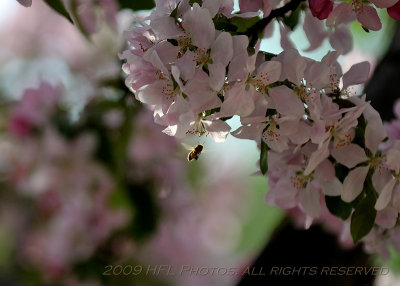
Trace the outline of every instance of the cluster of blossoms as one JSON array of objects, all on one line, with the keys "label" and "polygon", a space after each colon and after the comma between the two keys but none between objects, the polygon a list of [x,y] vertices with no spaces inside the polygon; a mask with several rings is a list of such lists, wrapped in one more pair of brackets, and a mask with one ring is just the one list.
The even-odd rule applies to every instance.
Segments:
[{"label": "cluster of blossoms", "polygon": [[[135,115],[126,117],[125,109],[114,102],[93,100],[85,110],[85,115],[77,122],[70,122],[66,112],[62,108],[63,91],[43,82],[37,89],[27,89],[21,100],[7,108],[5,117],[0,121],[5,129],[1,131],[0,160],[0,186],[7,191],[2,194],[2,199],[10,209],[22,208],[18,211],[17,219],[24,228],[17,231],[16,239],[21,242],[15,250],[22,265],[39,272],[46,281],[62,281],[70,279],[70,275],[76,265],[87,261],[103,248],[126,236],[121,230],[134,228],[145,233],[155,229],[141,230],[137,225],[144,215],[152,215],[150,206],[143,202],[143,196],[158,197],[177,189],[184,180],[183,173],[184,162],[166,154],[172,154],[177,150],[178,144],[174,139],[160,132],[148,112],[138,111]],[[99,153],[105,145],[116,152],[125,152],[110,155]],[[112,200],[124,200],[124,206],[114,206]],[[126,201],[126,193],[132,193],[132,198]],[[30,201],[29,208],[26,208],[25,200]],[[124,141],[120,138],[125,138],[126,146],[119,145]],[[132,210],[136,214],[132,218]]]},{"label": "cluster of blossoms", "polygon": [[114,185],[111,175],[103,166],[92,159],[96,146],[96,140],[92,133],[82,133],[71,141],[58,131],[53,121],[60,111],[59,106],[62,93],[60,88],[55,88],[43,82],[38,89],[28,89],[21,100],[12,109],[6,121],[8,132],[2,133],[1,164],[2,183],[5,189],[13,192],[22,198],[32,201],[31,209],[21,211],[19,216],[27,215],[22,219],[27,226],[18,239],[23,242],[17,250],[18,255],[27,265],[31,265],[44,274],[46,279],[54,279],[67,273],[75,263],[89,258],[100,244],[106,240],[112,232],[126,224],[129,218],[128,213],[110,208],[108,201]]},{"label": "cluster of blossoms", "polygon": [[[152,106],[156,123],[166,126],[163,132],[181,139],[188,134],[209,135],[217,142],[224,141],[231,127],[224,121],[236,115],[240,116],[242,126],[231,133],[236,137],[254,140],[261,145],[260,165],[262,173],[268,175],[270,188],[267,195],[267,201],[283,208],[300,207],[307,216],[306,228],[321,214],[321,204],[326,205],[331,212],[344,220],[351,220],[351,233],[355,242],[369,233],[374,224],[380,225],[384,219],[388,228],[392,228],[397,220],[399,209],[396,205],[400,194],[395,194],[399,169],[397,165],[399,152],[397,144],[393,143],[390,148],[378,149],[386,135],[379,114],[365,101],[365,97],[353,96],[350,86],[361,84],[368,79],[370,68],[369,63],[363,62],[353,66],[344,75],[337,59],[341,52],[328,52],[320,62],[301,56],[296,49],[288,48],[278,55],[261,52],[254,38],[260,35],[258,24],[277,11],[290,12],[284,8],[298,1],[292,1],[284,6],[278,1],[254,1],[255,9],[242,10],[240,14],[233,14],[233,1],[156,1],[157,6],[150,16],[125,34],[131,47],[120,56],[127,61],[122,68],[127,74],[126,84],[134,93],[137,100]],[[372,7],[358,0],[351,3],[342,3],[331,13],[324,14],[334,26],[351,20],[353,8],[368,12]],[[236,23],[246,23],[262,6],[266,17],[246,29]],[[362,13],[362,24],[369,29],[377,27],[373,13],[366,19]],[[397,1],[372,1],[378,7],[389,7]],[[310,0],[313,15],[320,8],[325,11],[331,5],[320,7]],[[350,11],[342,19],[340,11],[349,7]],[[393,214],[390,226],[387,221],[389,211]],[[249,1],[241,1],[242,6]]]},{"label": "cluster of blossoms", "polygon": [[[71,15],[74,15],[74,18],[77,25],[84,34],[89,35],[93,34],[99,30],[99,27],[102,22],[101,20],[104,19],[107,24],[112,28],[116,28],[116,18],[117,12],[121,9],[117,0],[66,0],[65,3],[59,0],[57,0],[58,3],[52,4],[59,9],[58,12],[62,11],[63,15],[68,15],[70,21],[72,21],[68,13],[68,9],[70,11]],[[26,7],[32,6],[32,0],[17,0],[20,4]],[[64,5],[69,8],[65,8]]]},{"label": "cluster of blossoms", "polygon": [[394,107],[394,113],[397,118],[389,122],[385,122],[383,126],[389,139],[380,146],[384,157],[383,165],[380,169],[379,179],[375,180],[375,187],[382,190],[378,199],[377,206],[378,211],[375,223],[377,223],[372,230],[363,240],[366,250],[372,253],[378,253],[385,258],[390,258],[390,246],[394,247],[396,251],[400,251],[400,229],[398,223],[398,215],[400,211],[400,191],[399,178],[400,168],[399,164],[400,154],[400,102],[398,101]]},{"label": "cluster of blossoms", "polygon": [[326,19],[327,26],[334,26],[357,19],[364,28],[375,31],[380,30],[382,26],[379,17],[375,8],[386,8],[389,16],[396,20],[400,20],[400,1],[396,0],[372,0],[368,1],[356,0],[347,1],[317,0],[309,0],[310,10],[314,16],[321,20]]}]

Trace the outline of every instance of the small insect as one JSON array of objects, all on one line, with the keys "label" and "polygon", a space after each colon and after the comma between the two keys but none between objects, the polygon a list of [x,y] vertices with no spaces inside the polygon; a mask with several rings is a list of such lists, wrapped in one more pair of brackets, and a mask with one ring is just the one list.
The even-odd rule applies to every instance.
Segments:
[{"label": "small insect", "polygon": [[191,151],[188,154],[187,159],[189,162],[194,160],[198,160],[198,159],[200,155],[204,149],[203,145],[202,144],[198,144],[198,145],[194,147],[187,145],[183,143],[182,143],[185,148]]}]

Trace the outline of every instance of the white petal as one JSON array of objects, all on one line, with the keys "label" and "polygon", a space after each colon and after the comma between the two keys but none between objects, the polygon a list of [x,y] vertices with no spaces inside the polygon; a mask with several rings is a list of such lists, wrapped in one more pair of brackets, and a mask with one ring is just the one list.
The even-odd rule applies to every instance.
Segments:
[{"label": "white petal", "polygon": [[323,161],[327,158],[329,157],[329,151],[328,147],[329,143],[329,140],[326,140],[316,151],[311,154],[313,155],[311,155],[307,166],[304,172],[304,173],[306,176],[312,173],[317,166]]},{"label": "white petal", "polygon": [[231,127],[225,122],[221,120],[217,120],[211,121],[203,120],[202,123],[203,123],[206,130],[210,135],[215,142],[224,142],[231,129]]},{"label": "white petal", "polygon": [[224,65],[219,62],[215,62],[215,63],[209,65],[210,81],[210,86],[214,91],[219,92],[222,88],[224,84],[225,80],[225,72],[226,70]]},{"label": "white petal", "polygon": [[285,75],[288,80],[296,84],[300,84],[304,74],[304,72],[306,68],[306,62],[304,58],[299,54],[297,50],[293,49],[288,49],[290,50],[286,50],[283,54],[283,66]]},{"label": "white petal", "polygon": [[335,177],[332,181],[323,183],[321,185],[322,190],[325,195],[330,196],[340,196],[343,190],[343,184]]},{"label": "white petal", "polygon": [[390,149],[387,153],[386,160],[386,164],[395,170],[396,173],[398,173],[400,169],[400,151],[396,149]]},{"label": "white petal", "polygon": [[333,164],[327,159],[325,159],[318,167],[315,171],[314,176],[319,182],[328,182],[332,181],[335,177],[335,170]]},{"label": "white petal", "polygon": [[269,96],[273,99],[276,108],[278,112],[284,115],[294,116],[299,118],[303,116],[304,112],[304,105],[298,97],[294,92],[294,91],[285,86],[279,86],[269,90]]},{"label": "white petal", "polygon": [[347,88],[348,86],[360,84],[365,82],[368,78],[370,70],[370,66],[369,62],[365,61],[360,63],[359,63],[352,66],[349,71],[344,74],[343,79],[343,89]]},{"label": "white petal", "polygon": [[364,167],[359,167],[349,172],[348,176],[345,179],[343,183],[343,190],[341,196],[342,200],[346,202],[350,202],[352,201],[362,192],[365,179],[367,175],[369,169],[369,165]]},{"label": "white petal", "polygon": [[212,43],[211,51],[210,55],[214,63],[219,62],[226,67],[232,58],[233,54],[233,42],[231,34],[223,31],[217,38],[213,44]]},{"label": "white petal", "polygon": [[304,209],[307,214],[314,218],[318,218],[319,217],[321,212],[320,197],[319,191],[315,189],[310,186],[306,188],[306,189],[299,192],[299,199],[301,207]]},{"label": "white petal", "polygon": [[333,150],[331,150],[331,155],[341,164],[349,168],[353,168],[354,167],[358,164],[367,160],[368,160],[368,158],[365,153],[364,149],[359,146],[360,145],[353,144],[349,144],[349,145],[337,148],[333,148]]},{"label": "white petal", "polygon": [[193,9],[186,12],[183,17],[182,25],[186,32],[190,34],[193,44],[198,47],[205,49],[209,49],[214,41],[215,39],[215,27],[212,19],[210,14],[208,10],[200,7],[197,2],[193,4]]},{"label": "white petal", "polygon": [[367,122],[365,133],[365,145],[374,155],[377,151],[379,146],[382,141],[386,136],[385,130],[383,126],[382,120],[378,112],[369,104],[365,110],[364,110],[363,114]]},{"label": "white petal", "polygon": [[258,67],[257,72],[257,79],[260,79],[263,83],[264,87],[265,86],[271,83],[278,81],[281,75],[282,67],[280,62],[274,61],[268,61],[263,63]]},{"label": "white petal", "polygon": [[388,182],[387,183],[380,194],[377,201],[376,200],[375,209],[378,210],[383,210],[389,203],[391,199],[392,195],[393,188],[396,182],[396,181],[392,179]]}]

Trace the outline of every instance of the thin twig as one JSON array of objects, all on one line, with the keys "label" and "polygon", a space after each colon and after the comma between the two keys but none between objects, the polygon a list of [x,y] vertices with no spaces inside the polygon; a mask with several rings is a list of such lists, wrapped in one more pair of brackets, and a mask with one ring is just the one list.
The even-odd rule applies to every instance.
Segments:
[{"label": "thin twig", "polygon": [[272,10],[270,14],[266,17],[262,19],[248,29],[245,33],[250,39],[249,47],[253,47],[256,43],[260,34],[261,34],[267,25],[274,19],[279,17],[283,17],[287,12],[296,10],[300,3],[306,1],[304,0],[293,0],[289,2],[289,3],[282,7],[277,9]]}]

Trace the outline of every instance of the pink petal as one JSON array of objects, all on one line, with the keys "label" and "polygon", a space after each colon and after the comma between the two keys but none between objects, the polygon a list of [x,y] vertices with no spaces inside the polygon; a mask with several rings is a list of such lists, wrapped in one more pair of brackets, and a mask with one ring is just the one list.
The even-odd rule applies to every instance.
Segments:
[{"label": "pink petal", "polygon": [[290,81],[296,84],[300,84],[304,74],[304,70],[305,70],[307,65],[305,59],[301,56],[297,50],[293,49],[290,49],[285,51],[282,55],[283,55],[283,67],[286,78]]},{"label": "pink petal", "polygon": [[308,175],[312,173],[319,164],[329,157],[329,150],[328,148],[330,140],[326,140],[323,145],[322,145],[314,152],[312,154],[309,159],[308,165],[304,171],[304,175]]},{"label": "pink petal", "polygon": [[232,58],[233,54],[233,42],[232,37],[229,33],[225,32],[222,32],[217,38],[211,47],[211,52],[210,54],[212,59],[215,64],[215,62],[219,62],[221,63],[226,67]]},{"label": "pink petal", "polygon": [[202,4],[202,7],[207,9],[210,13],[210,15],[213,19],[218,12],[220,7],[220,1],[212,0],[204,0]]},{"label": "pink petal", "polygon": [[219,62],[218,62],[208,65],[209,69],[210,81],[210,86],[214,91],[219,92],[222,88],[224,84],[225,80],[225,78],[226,66]]},{"label": "pink petal", "polygon": [[383,126],[382,120],[378,112],[370,105],[364,110],[363,115],[367,122],[365,133],[365,145],[374,155],[377,151],[379,146],[382,141],[386,136],[385,130]]},{"label": "pink petal", "polygon": [[281,40],[280,42],[282,49],[287,50],[292,49],[296,48],[295,47],[293,43],[289,37],[292,31],[291,32],[290,28],[283,24],[280,25]]},{"label": "pink petal", "polygon": [[307,49],[303,50],[307,52],[314,50],[319,47],[320,47],[325,38],[326,38],[327,34],[324,28],[323,23],[314,17],[308,12],[306,12],[303,28],[310,45]]},{"label": "pink petal", "polygon": [[351,21],[355,18],[351,3],[341,3],[331,12],[326,21],[326,25],[329,26],[337,26],[340,24],[347,23]]},{"label": "pink petal", "polygon": [[370,2],[371,2],[378,8],[388,8],[393,6],[399,1],[397,0],[370,0]]},{"label": "pink petal", "polygon": [[255,12],[261,9],[262,0],[239,0],[239,5],[241,14],[242,13],[251,12]]},{"label": "pink petal", "polygon": [[217,120],[211,121],[203,120],[202,123],[203,123],[206,130],[210,135],[212,139],[216,142],[224,142],[231,129],[231,127],[225,122],[221,120]]},{"label": "pink petal", "polygon": [[327,159],[321,163],[315,171],[314,173],[314,177],[320,182],[325,182],[332,181],[335,177],[335,170],[333,164]]},{"label": "pink petal", "polygon": [[320,196],[319,191],[311,187],[311,183],[309,183],[306,189],[300,191],[299,194],[299,199],[301,207],[303,208],[308,215],[312,217],[317,218],[319,217],[321,213]]},{"label": "pink petal", "polygon": [[362,149],[359,145],[353,144],[349,144],[349,145],[337,148],[333,148],[332,152],[331,150],[331,155],[341,164],[349,168],[353,168],[354,167],[358,164],[368,160],[368,158],[365,153],[363,147]]},{"label": "pink petal", "polygon": [[215,29],[213,21],[210,14],[208,10],[200,7],[197,3],[193,3],[193,10],[187,11],[183,17],[182,25],[186,32],[190,34],[193,44],[198,47],[205,49],[209,49],[214,41],[215,39]]},{"label": "pink petal", "polygon": [[316,17],[321,20],[326,19],[332,11],[333,9],[333,1],[329,0],[309,0],[309,6],[313,16]]},{"label": "pink petal", "polygon": [[234,85],[231,89],[228,90],[226,94],[226,98],[222,104],[220,112],[221,116],[226,117],[234,115],[247,116],[253,112],[255,106],[253,99],[249,94],[249,93],[244,90],[244,86],[239,83]]},{"label": "pink petal", "polygon": [[370,66],[369,62],[365,61],[364,62],[358,63],[352,66],[349,71],[346,72],[343,77],[343,89],[347,88],[348,86],[360,84],[365,82],[368,78],[370,71]]},{"label": "pink petal", "polygon": [[381,29],[382,25],[379,17],[376,11],[372,6],[368,5],[364,5],[362,11],[358,13],[357,14],[357,18],[359,22],[360,22],[362,26],[370,30],[377,31]]},{"label": "pink petal", "polygon": [[273,150],[277,152],[282,152],[288,149],[288,141],[289,141],[287,137],[280,134],[279,135],[279,131],[275,126],[271,126],[262,134],[262,138],[265,143]]},{"label": "pink petal", "polygon": [[394,185],[396,184],[396,180],[393,180],[393,179],[388,182],[387,183],[382,190],[375,205],[375,209],[379,211],[379,210],[383,210],[389,203],[391,199]]},{"label": "pink petal", "polygon": [[305,78],[308,86],[313,87],[317,89],[320,89],[328,85],[330,79],[329,77],[330,73],[329,75],[330,70],[328,66],[322,63],[318,62],[314,62],[306,69],[305,74]]},{"label": "pink petal", "polygon": [[304,105],[295,93],[294,91],[285,86],[279,86],[269,90],[269,96],[273,99],[276,108],[278,112],[284,115],[293,116],[299,118],[303,116],[304,112]]},{"label": "pink petal", "polygon": [[[343,184],[335,177],[332,181],[326,182],[322,184],[321,185],[322,190],[325,195],[330,196],[340,196],[343,190]],[[318,168],[317,169],[318,171]]]},{"label": "pink petal", "polygon": [[390,229],[394,227],[397,221],[398,213],[398,211],[392,207],[389,207],[377,212],[377,215],[375,221],[376,224],[383,228]]},{"label": "pink petal", "polygon": [[178,36],[182,35],[182,31],[179,30],[178,27],[175,22],[174,18],[167,16],[163,16],[165,17],[158,17],[151,20],[151,24],[150,25],[152,29],[156,35],[159,40],[169,39],[173,38],[177,38]]},{"label": "pink petal", "polygon": [[262,81],[263,85],[266,86],[279,80],[281,75],[282,67],[281,63],[276,61],[268,61],[263,63],[258,67],[257,72],[256,78]]},{"label": "pink petal", "polygon": [[365,166],[363,167],[359,167],[349,172],[348,176],[345,179],[343,183],[343,190],[341,196],[342,200],[346,202],[350,202],[354,200],[362,191],[363,189],[365,179],[369,170],[369,166]]},{"label": "pink petal", "polygon": [[396,149],[391,149],[387,152],[386,157],[386,164],[394,170],[395,170],[396,173],[398,173],[400,169],[400,151]]},{"label": "pink petal", "polygon": [[353,39],[347,27],[339,26],[340,27],[336,27],[335,31],[330,35],[329,40],[330,43],[332,47],[333,48],[338,51],[341,51],[341,53],[346,54],[351,51],[351,50],[353,46]]}]

